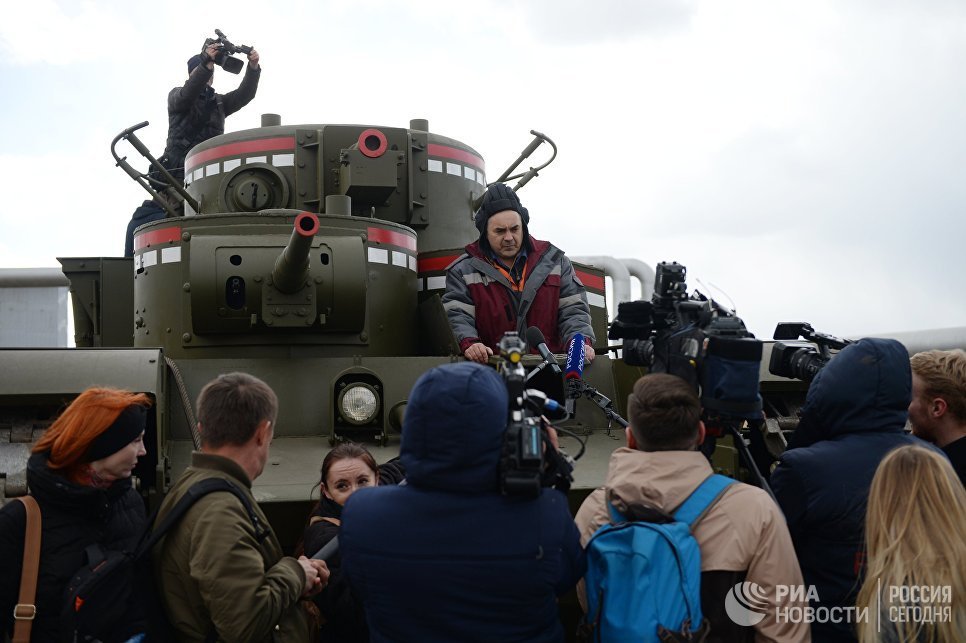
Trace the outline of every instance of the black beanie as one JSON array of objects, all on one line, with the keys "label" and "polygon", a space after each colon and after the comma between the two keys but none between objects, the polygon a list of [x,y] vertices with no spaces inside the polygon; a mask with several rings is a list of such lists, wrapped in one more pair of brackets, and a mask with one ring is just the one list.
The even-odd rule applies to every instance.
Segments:
[{"label": "black beanie", "polygon": [[83,460],[93,462],[104,458],[115,453],[135,440],[145,429],[147,412],[145,407],[137,404],[126,407],[119,415],[116,420],[92,441]]},{"label": "black beanie", "polygon": [[201,54],[197,54],[188,59],[187,63],[189,76],[195,68],[205,62],[204,58]]},{"label": "black beanie", "polygon": [[486,223],[493,214],[507,210],[512,210],[520,214],[525,231],[529,220],[528,210],[523,206],[515,192],[508,186],[502,183],[496,183],[489,186],[484,194],[481,205],[474,216],[475,225],[484,238],[486,234]]},{"label": "black beanie", "polygon": [[487,222],[492,215],[502,211],[509,210],[515,211],[520,215],[523,228],[523,248],[530,247],[528,226],[529,218],[528,210],[523,206],[515,192],[508,186],[502,183],[494,183],[487,188],[480,207],[477,211],[474,218],[475,225],[480,233],[479,244],[484,249],[489,247],[486,230]]}]

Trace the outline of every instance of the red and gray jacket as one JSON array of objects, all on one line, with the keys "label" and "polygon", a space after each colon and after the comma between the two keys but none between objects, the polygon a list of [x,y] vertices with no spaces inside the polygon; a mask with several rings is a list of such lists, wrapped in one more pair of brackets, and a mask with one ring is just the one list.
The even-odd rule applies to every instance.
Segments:
[{"label": "red and gray jacket", "polygon": [[525,285],[522,292],[514,292],[507,278],[486,259],[478,241],[466,246],[465,253],[447,269],[446,291],[442,299],[452,329],[462,352],[474,343],[482,342],[496,352],[500,340],[506,331],[515,331],[525,338],[527,328],[534,325],[542,331],[551,352],[566,353],[570,339],[577,333],[583,334],[586,343],[593,344],[595,338],[591,325],[590,311],[584,286],[576,276],[570,261],[560,249],[545,241],[536,240],[530,237],[531,248],[527,256]]}]

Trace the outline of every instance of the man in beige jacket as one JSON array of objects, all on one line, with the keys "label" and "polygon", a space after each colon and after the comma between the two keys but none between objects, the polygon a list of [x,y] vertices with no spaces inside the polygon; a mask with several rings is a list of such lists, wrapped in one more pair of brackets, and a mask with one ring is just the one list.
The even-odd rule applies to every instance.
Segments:
[{"label": "man in beige jacket", "polygon": [[[693,533],[701,552],[701,610],[712,626],[709,641],[810,642],[809,625],[802,620],[800,609],[806,603],[791,601],[792,591],[804,592],[802,576],[784,518],[771,497],[758,487],[738,483],[730,485],[693,528]],[[630,505],[649,504],[671,514],[713,472],[707,459],[697,449],[706,436],[698,397],[683,379],[667,374],[650,374],[637,381],[627,403],[630,425],[626,431],[627,447],[613,451],[605,487],[595,490],[583,503],[575,518],[584,546],[599,527],[609,522],[605,500],[607,489],[612,491],[619,511]],[[757,612],[745,612],[737,624],[726,609],[726,597],[741,582],[755,583],[754,597],[764,599],[756,605]],[[582,585],[579,592],[582,606],[586,607]]]}]

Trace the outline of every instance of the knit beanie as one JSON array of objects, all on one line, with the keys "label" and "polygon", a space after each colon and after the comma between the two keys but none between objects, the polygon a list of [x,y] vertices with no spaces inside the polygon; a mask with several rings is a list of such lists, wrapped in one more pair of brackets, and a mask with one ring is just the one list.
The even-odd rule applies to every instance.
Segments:
[{"label": "knit beanie", "polygon": [[199,54],[197,54],[188,59],[187,63],[189,76],[193,72],[195,68],[204,62],[204,58]]},{"label": "knit beanie", "polygon": [[528,228],[529,216],[528,210],[522,204],[516,193],[508,185],[501,183],[495,183],[487,187],[480,207],[475,214],[474,220],[476,228],[480,231],[480,238],[481,246],[486,247],[487,241],[486,229],[489,218],[494,214],[507,210],[514,210],[520,215],[524,233],[523,238],[524,247],[528,246],[529,236]]}]

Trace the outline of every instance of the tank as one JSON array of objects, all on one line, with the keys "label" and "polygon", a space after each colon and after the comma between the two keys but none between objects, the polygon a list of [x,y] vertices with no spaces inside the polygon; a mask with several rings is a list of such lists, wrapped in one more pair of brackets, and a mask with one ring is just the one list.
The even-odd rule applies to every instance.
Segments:
[{"label": "tank", "polygon": [[[204,384],[221,373],[241,370],[266,380],[279,395],[280,409],[269,464],[253,489],[288,543],[295,541],[287,531],[302,524],[325,452],[339,440],[364,442],[381,462],[396,456],[407,396],[417,377],[433,366],[461,359],[440,300],[447,268],[478,235],[472,216],[487,183],[486,163],[467,143],[429,131],[427,120],[413,120],[408,127],[324,124],[281,125],[278,117],[266,117],[261,127],[215,137],[193,148],[185,161],[184,214],[143,225],[134,232],[134,257],[59,258],[71,289],[77,349],[0,351],[3,372],[22,374],[0,384],[0,468],[7,476],[6,496],[24,494],[23,469],[28,447],[72,397],[92,384],[117,386],[149,393],[156,401],[148,430],[149,453],[135,473],[142,492],[154,503],[163,495],[199,443],[192,404]],[[606,338],[607,312],[603,270],[576,263],[579,278],[587,285],[596,336]],[[615,376],[620,363],[603,353],[585,373],[586,380],[609,399],[620,399]],[[602,482],[608,453],[619,437],[615,431],[595,467],[578,466],[574,489],[589,490]],[[586,433],[607,424],[597,407],[579,404],[570,426]],[[135,135],[136,125],[117,137],[153,159]],[[115,154],[120,165],[137,181],[146,178]],[[516,163],[542,143],[538,136]]]},{"label": "tank", "polygon": [[[286,549],[295,546],[313,499],[321,460],[333,444],[347,439],[365,444],[382,463],[397,455],[407,397],[417,377],[432,367],[462,359],[441,304],[447,268],[478,235],[472,216],[490,177],[483,157],[465,142],[430,131],[428,121],[416,118],[406,127],[328,124],[282,125],[278,117],[267,116],[261,127],[214,137],[189,151],[180,193],[184,211],[165,205],[171,216],[136,229],[133,257],[76,257],[59,259],[70,284],[77,348],[0,349],[0,501],[26,493],[25,464],[31,447],[63,406],[89,385],[113,386],[146,393],[154,399],[144,439],[148,450],[135,471],[135,483],[151,505],[156,506],[199,444],[193,405],[203,385],[221,373],[244,370],[266,381],[278,394],[280,407],[269,462],[252,489]],[[616,304],[629,296],[629,274],[637,277],[647,298],[656,273],[640,261],[597,256],[574,260],[575,270],[587,289],[598,358],[582,372],[589,392],[576,401],[573,417],[559,424],[584,442],[563,435],[561,445],[572,454],[579,453],[568,498],[574,512],[589,492],[604,483],[611,452],[625,443],[621,421],[630,387],[646,370],[618,359],[621,343],[608,344],[606,276],[613,280]],[[759,385],[769,417],[760,430],[719,437],[712,459],[716,470],[755,482],[735,449],[747,440],[763,471],[783,450],[803,402],[807,384],[767,373],[771,343],[765,342]],[[517,181],[518,190],[550,163],[513,175],[515,168],[550,139],[535,131],[533,140],[496,181]],[[573,632],[579,613],[573,594],[560,603],[565,626]],[[115,162],[154,196],[154,184],[115,152]],[[156,160],[134,134],[145,122],[118,135],[151,161]],[[561,397],[565,382],[544,368],[541,386]],[[527,355],[523,364],[536,368],[541,358]],[[563,248],[571,258],[580,257],[580,248]]]}]

